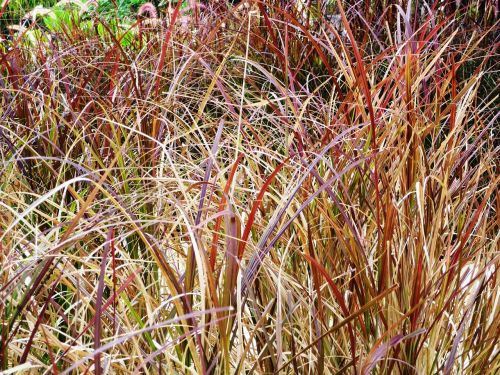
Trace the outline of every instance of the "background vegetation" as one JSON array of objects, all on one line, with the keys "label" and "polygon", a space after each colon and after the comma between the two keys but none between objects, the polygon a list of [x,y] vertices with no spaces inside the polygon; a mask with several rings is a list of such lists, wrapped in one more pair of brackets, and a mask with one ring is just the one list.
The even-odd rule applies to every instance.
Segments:
[{"label": "background vegetation", "polygon": [[46,7],[51,7],[57,2],[54,0],[10,0],[8,1],[2,0],[2,7],[4,8],[1,16],[0,17],[0,24],[2,32],[4,32],[7,25],[18,23],[22,19],[25,14],[36,6],[39,5]]},{"label": "background vegetation", "polygon": [[492,1],[462,2],[403,2],[378,0],[352,5],[339,1],[327,5],[281,1],[254,2],[233,7],[221,1],[162,9],[160,19],[146,19],[85,8],[76,2],[1,35],[0,55],[0,370],[40,373],[202,373],[213,374],[328,373],[384,374],[441,373],[493,374],[499,371],[499,247],[498,40],[497,3]]}]

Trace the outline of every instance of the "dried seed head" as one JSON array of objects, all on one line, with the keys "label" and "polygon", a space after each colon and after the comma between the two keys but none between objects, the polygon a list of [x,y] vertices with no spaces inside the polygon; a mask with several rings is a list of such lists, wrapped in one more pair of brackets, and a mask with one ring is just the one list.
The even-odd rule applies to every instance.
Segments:
[{"label": "dried seed head", "polygon": [[156,8],[151,2],[146,2],[148,3],[145,3],[138,9],[137,16],[143,18],[158,18],[158,16]]}]

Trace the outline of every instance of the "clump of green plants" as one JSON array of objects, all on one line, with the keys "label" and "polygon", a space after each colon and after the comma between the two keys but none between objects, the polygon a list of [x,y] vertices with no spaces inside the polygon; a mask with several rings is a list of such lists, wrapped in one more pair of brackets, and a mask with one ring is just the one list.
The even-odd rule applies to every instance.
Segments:
[{"label": "clump of green plants", "polygon": [[0,16],[0,32],[4,33],[8,25],[17,24],[23,17],[26,13],[37,6],[41,6],[47,8],[53,6],[58,0],[2,0],[1,4],[0,9],[4,8]]},{"label": "clump of green plants", "polygon": [[66,374],[140,373],[231,374],[331,373],[384,374],[438,373],[491,374],[499,372],[498,347],[499,184],[498,91],[490,84],[499,70],[495,19],[459,22],[468,14],[461,8],[441,8],[439,1],[416,9],[413,2],[375,1],[350,5],[339,0],[326,9],[289,2],[257,1],[236,9],[224,3],[196,4],[182,12],[180,2],[152,26],[137,18],[123,23],[117,16],[86,16],[74,11],[64,23],[9,33],[0,47],[0,371]]},{"label": "clump of green plants", "polygon": [[122,19],[127,18],[135,17],[136,14],[139,8],[146,1],[142,0],[118,0],[114,2],[107,0],[101,0],[98,7],[99,13],[105,16],[111,17],[112,16],[116,16]]}]

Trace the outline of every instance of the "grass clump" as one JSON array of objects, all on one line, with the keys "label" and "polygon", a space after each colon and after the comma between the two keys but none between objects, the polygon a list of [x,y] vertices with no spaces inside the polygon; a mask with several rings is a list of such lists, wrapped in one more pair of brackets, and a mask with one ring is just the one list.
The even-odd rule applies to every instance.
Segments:
[{"label": "grass clump", "polygon": [[[205,373],[209,374],[272,373],[495,373],[498,369],[498,252],[499,228],[498,91],[484,89],[498,78],[496,21],[492,18],[471,19],[463,9],[441,9],[437,3],[417,9],[377,0],[365,9],[336,2],[328,12],[296,3],[284,4],[268,1],[244,4],[234,8],[223,3],[197,4],[186,10],[179,4],[155,21],[140,18],[126,22],[97,15],[83,22],[78,14],[62,26],[46,31],[36,23],[2,41],[0,71],[0,226],[0,369],[53,373]],[[372,15],[385,6],[381,19]]]}]

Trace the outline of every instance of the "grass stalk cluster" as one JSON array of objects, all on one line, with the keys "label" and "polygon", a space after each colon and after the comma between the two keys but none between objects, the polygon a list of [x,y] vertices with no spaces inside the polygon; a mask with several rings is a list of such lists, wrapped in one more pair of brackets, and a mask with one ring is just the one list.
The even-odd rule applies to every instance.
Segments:
[{"label": "grass stalk cluster", "polygon": [[382,1],[322,4],[268,0],[234,8],[221,2],[203,3],[181,11],[181,3],[153,22],[143,18],[122,23],[95,15],[84,23],[78,13],[47,30],[35,23],[2,39],[0,51],[0,369],[28,373],[81,374],[337,374],[344,373],[367,374],[493,374],[499,371],[500,295],[498,285],[500,218],[498,116],[498,4],[493,1],[461,2]]}]

